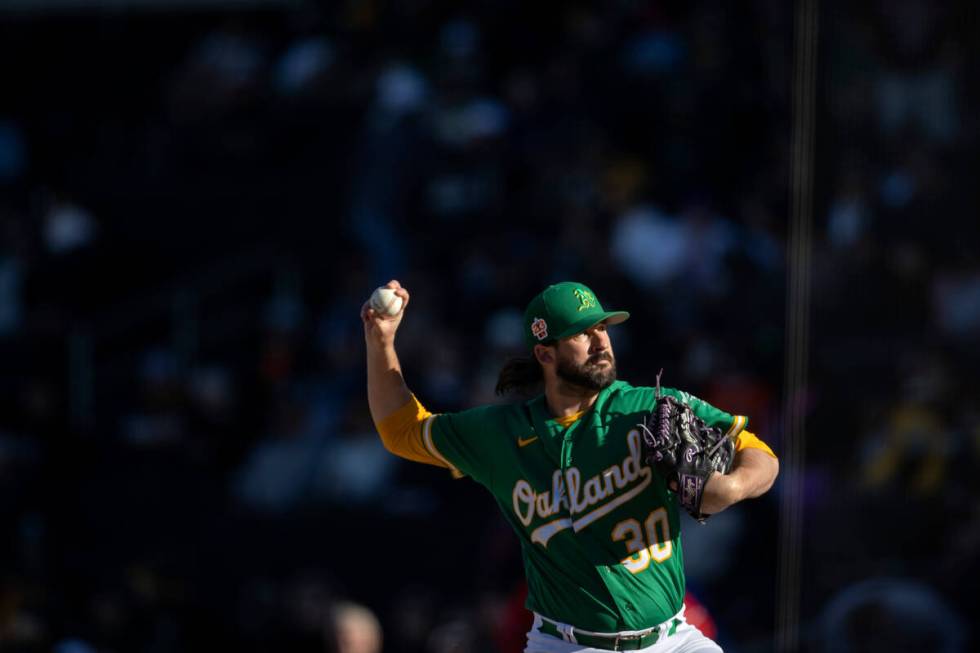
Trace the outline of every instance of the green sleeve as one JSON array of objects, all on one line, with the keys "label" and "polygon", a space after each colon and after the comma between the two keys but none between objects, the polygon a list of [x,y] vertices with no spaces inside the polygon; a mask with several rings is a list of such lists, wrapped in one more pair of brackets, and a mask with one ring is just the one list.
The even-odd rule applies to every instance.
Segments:
[{"label": "green sleeve", "polygon": [[435,415],[429,418],[423,426],[423,438],[426,445],[434,455],[443,460],[459,475],[468,476],[484,485],[490,485],[494,457],[492,440],[501,422],[497,414],[499,406],[485,406],[460,412]]},{"label": "green sleeve", "polygon": [[735,436],[747,427],[748,420],[746,416],[730,414],[689,393],[671,388],[663,388],[663,393],[674,397],[691,407],[694,413],[709,426],[719,428],[727,435]]}]

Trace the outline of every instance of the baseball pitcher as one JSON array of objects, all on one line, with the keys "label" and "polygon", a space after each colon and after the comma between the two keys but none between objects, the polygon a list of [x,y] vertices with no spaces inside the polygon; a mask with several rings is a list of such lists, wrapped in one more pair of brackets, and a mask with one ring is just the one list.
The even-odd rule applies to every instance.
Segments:
[{"label": "baseball pitcher", "polygon": [[386,448],[401,457],[446,468],[458,476],[468,476],[489,490],[521,542],[528,586],[527,608],[535,614],[525,653],[640,651],[662,653],[719,652],[719,646],[685,621],[682,607],[685,590],[679,512],[682,507],[701,521],[737,502],[766,493],[778,473],[778,461],[769,447],[746,429],[747,417],[730,415],[685,392],[665,387],[634,387],[616,379],[616,362],[607,329],[629,318],[625,311],[605,311],[594,293],[582,283],[565,282],[549,286],[529,302],[523,321],[530,357],[510,361],[501,372],[497,392],[540,386],[544,392],[526,402],[479,407],[453,414],[433,414],[408,390],[393,343],[411,296],[396,280],[387,284],[403,302],[394,316],[378,312],[366,302],[361,312],[367,346],[368,396],[372,416]]}]

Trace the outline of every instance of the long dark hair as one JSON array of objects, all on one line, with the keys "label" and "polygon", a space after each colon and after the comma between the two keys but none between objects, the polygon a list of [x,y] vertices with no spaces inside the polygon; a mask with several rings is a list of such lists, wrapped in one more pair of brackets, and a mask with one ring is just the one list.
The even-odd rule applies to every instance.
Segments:
[{"label": "long dark hair", "polygon": [[543,373],[540,363],[533,357],[516,357],[508,360],[500,371],[495,389],[496,395],[502,395],[513,392],[522,395],[532,395],[537,393],[544,380]]}]

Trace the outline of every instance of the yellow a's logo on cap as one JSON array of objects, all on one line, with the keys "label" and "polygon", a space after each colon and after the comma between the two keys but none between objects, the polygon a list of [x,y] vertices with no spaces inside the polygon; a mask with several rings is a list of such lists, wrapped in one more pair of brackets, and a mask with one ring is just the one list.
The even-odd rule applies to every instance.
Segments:
[{"label": "yellow a's logo on cap", "polygon": [[594,295],[589,291],[577,288],[572,292],[580,302],[580,306],[578,307],[578,311],[582,311],[591,308],[597,307],[597,301]]}]

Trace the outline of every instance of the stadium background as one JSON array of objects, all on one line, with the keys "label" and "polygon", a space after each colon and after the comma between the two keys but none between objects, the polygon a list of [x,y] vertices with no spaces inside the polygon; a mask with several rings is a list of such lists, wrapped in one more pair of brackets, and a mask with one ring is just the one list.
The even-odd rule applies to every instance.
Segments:
[{"label": "stadium background", "polygon": [[[753,419],[753,429],[780,451],[792,128],[793,7],[782,2],[379,2],[5,0],[0,6],[0,553],[0,648],[4,651],[334,651],[334,607],[354,601],[379,617],[387,653],[519,652],[522,628],[520,551],[490,499],[472,483],[389,457],[378,444],[367,410],[358,309],[372,288],[395,276],[414,293],[399,344],[410,384],[431,408],[445,412],[489,400],[501,361],[520,350],[519,310],[545,281],[577,278],[635,317],[613,332],[622,378],[646,384],[662,366],[666,381]],[[823,2],[820,14],[801,609],[801,651],[976,650],[974,593],[980,547],[978,363],[980,320],[977,39],[971,3]],[[769,495],[684,531],[691,592],[707,607],[726,652],[773,650],[780,484]]]}]

